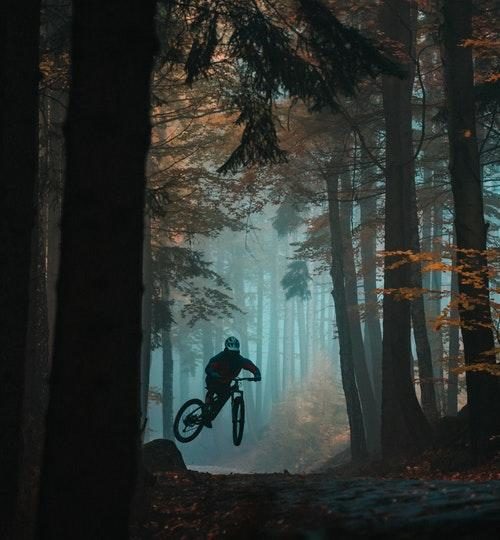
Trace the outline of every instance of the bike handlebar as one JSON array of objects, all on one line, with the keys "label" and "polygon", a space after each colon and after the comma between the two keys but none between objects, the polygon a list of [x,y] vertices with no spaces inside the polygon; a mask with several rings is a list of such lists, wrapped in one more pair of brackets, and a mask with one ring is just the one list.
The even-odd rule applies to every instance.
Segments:
[{"label": "bike handlebar", "polygon": [[261,380],[260,379],[256,379],[255,377],[253,378],[235,378],[231,380],[236,381],[253,381],[257,382]]}]

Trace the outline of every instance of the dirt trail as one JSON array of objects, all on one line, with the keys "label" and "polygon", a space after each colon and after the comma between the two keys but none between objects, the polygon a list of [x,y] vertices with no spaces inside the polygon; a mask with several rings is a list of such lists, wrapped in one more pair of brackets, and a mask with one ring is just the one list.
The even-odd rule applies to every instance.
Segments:
[{"label": "dirt trail", "polygon": [[214,475],[190,471],[182,473],[163,473],[158,475],[153,497],[151,515],[137,537],[141,539],[292,538],[317,540],[329,538],[452,538],[487,539],[500,538],[500,481],[478,482],[362,479],[340,480],[327,475],[253,474]]}]

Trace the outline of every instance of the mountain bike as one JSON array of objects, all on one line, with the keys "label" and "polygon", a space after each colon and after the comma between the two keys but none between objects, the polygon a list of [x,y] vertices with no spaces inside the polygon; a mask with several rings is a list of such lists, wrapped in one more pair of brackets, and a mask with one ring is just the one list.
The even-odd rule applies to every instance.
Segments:
[{"label": "mountain bike", "polygon": [[[205,421],[213,421],[221,409],[219,396],[215,394],[211,404],[206,404],[201,400],[196,398],[189,400],[182,405],[177,414],[174,421],[174,434],[177,440],[183,443],[189,442],[195,439],[203,429]],[[234,445],[239,446],[242,440],[245,420],[245,405],[242,391],[239,386],[240,381],[256,381],[256,378],[235,378],[230,388],[232,427],[232,436]]]}]

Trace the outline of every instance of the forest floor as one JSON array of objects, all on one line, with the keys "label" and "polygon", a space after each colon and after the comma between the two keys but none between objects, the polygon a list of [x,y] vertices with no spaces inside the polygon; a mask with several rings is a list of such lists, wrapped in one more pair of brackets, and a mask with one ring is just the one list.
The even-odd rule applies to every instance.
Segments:
[{"label": "forest floor", "polygon": [[343,468],[338,475],[333,471],[314,474],[213,474],[191,471],[160,473],[155,474],[155,484],[152,488],[150,512],[141,529],[136,532],[135,540],[242,538],[338,539],[351,538],[442,538],[481,539],[498,538],[500,529],[500,468],[495,466],[458,473],[449,473],[436,477],[435,472],[426,474],[425,468],[408,468],[382,476],[352,477],[360,472]]}]

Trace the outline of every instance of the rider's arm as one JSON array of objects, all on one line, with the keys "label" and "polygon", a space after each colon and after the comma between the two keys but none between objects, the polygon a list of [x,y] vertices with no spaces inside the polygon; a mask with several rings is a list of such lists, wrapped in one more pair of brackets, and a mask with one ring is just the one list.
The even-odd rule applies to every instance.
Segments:
[{"label": "rider's arm", "polygon": [[261,380],[261,373],[258,367],[252,362],[248,359],[243,358],[243,369],[244,369],[251,372],[254,376],[256,380]]}]

